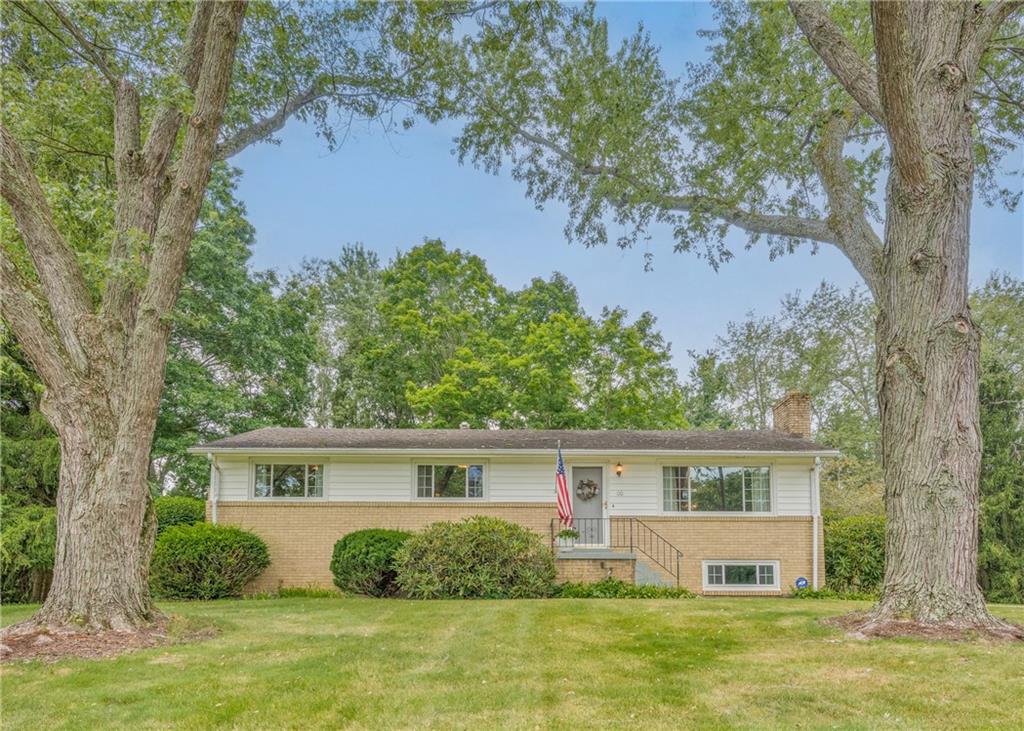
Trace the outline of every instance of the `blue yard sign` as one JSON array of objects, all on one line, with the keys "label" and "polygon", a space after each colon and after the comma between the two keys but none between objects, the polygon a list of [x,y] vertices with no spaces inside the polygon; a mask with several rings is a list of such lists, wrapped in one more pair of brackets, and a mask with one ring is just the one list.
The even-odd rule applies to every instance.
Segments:
[{"label": "blue yard sign", "polygon": [[795,587],[799,589],[804,589],[808,587],[809,583],[807,578],[803,577],[796,578]]}]

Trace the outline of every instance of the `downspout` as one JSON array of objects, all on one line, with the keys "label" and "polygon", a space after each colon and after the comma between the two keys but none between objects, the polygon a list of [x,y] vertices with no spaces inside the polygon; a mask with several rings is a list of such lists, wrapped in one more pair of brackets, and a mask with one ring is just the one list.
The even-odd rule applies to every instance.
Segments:
[{"label": "downspout", "polygon": [[819,503],[819,488],[820,458],[816,456],[814,466],[812,470],[811,489],[812,533],[812,588],[816,591],[819,587],[819,565],[818,542],[820,514]]},{"label": "downspout", "polygon": [[211,520],[212,524],[217,524],[217,512],[221,474],[220,468],[216,461],[216,459],[212,453],[208,453],[207,456],[211,463],[209,495],[211,506]]}]

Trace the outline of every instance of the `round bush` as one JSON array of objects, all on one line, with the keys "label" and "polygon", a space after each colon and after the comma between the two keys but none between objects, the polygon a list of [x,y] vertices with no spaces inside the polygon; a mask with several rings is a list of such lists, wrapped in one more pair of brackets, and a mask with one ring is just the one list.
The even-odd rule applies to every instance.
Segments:
[{"label": "round bush", "polygon": [[397,584],[404,594],[413,598],[520,598],[549,596],[553,590],[555,575],[554,559],[550,551],[536,534],[523,527],[497,518],[477,516],[459,522],[436,523],[407,540],[396,553]]},{"label": "round bush", "polygon": [[827,587],[832,590],[843,593],[876,594],[880,591],[884,575],[885,553],[885,517],[878,515],[859,515],[830,521],[826,524],[824,541]]},{"label": "round bush", "polygon": [[369,529],[350,533],[335,543],[330,566],[335,585],[344,591],[379,597],[392,596],[398,591],[395,582],[396,574],[394,561],[396,552],[411,535],[402,531],[378,529]]},{"label": "round bush", "polygon": [[150,576],[151,588],[157,596],[174,599],[210,599],[240,596],[246,584],[258,576],[270,563],[269,554],[265,543],[255,534],[235,527],[200,523],[173,526],[163,531],[157,539],[151,563]]},{"label": "round bush", "polygon": [[157,520],[157,530],[158,534],[167,528],[176,525],[188,525],[205,521],[205,502],[197,498],[182,496],[161,496],[154,499],[154,508]]}]

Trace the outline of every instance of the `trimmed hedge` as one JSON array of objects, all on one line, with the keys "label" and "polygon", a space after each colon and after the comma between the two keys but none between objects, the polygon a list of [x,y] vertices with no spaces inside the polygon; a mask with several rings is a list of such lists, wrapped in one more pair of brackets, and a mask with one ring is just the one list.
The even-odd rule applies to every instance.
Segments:
[{"label": "trimmed hedge", "polygon": [[402,531],[378,529],[367,529],[348,534],[335,543],[330,567],[337,587],[344,591],[378,597],[392,596],[397,593],[395,559],[395,554],[411,534]]},{"label": "trimmed hedge", "polygon": [[673,599],[694,598],[695,594],[686,588],[654,585],[637,585],[628,583],[618,579],[609,578],[593,583],[566,583],[558,587],[556,596],[560,598],[606,598]]},{"label": "trimmed hedge", "polygon": [[459,522],[438,522],[409,538],[396,553],[397,583],[401,591],[410,598],[431,599],[458,598],[525,598],[550,596],[554,591],[555,568],[552,553],[535,533],[519,525],[493,517],[475,516]]},{"label": "trimmed hedge", "polygon": [[827,589],[847,595],[874,595],[880,592],[884,576],[885,552],[885,517],[878,515],[859,515],[830,521],[825,524],[824,541]]},{"label": "trimmed hedge", "polygon": [[56,532],[56,508],[33,505],[14,508],[4,507],[2,529],[0,533],[0,596],[4,603],[39,602],[44,601],[52,579],[55,554]]},{"label": "trimmed hedge", "polygon": [[161,496],[154,499],[154,508],[157,520],[157,529],[158,535],[166,529],[175,525],[189,525],[205,521],[206,513],[205,503],[202,499],[184,496]]},{"label": "trimmed hedge", "polygon": [[172,599],[211,599],[241,596],[245,585],[259,575],[271,562],[266,544],[255,534],[235,527],[200,523],[189,525],[179,525],[166,528],[157,538],[150,569],[150,583],[155,596]]}]

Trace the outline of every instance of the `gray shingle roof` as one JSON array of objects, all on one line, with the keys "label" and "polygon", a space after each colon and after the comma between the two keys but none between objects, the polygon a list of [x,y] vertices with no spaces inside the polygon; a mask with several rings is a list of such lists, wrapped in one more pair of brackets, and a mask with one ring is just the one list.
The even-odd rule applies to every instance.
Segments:
[{"label": "gray shingle roof", "polygon": [[534,450],[554,449],[560,440],[563,450],[685,452],[828,452],[832,450],[804,437],[772,430],[670,431],[614,430],[545,430],[417,429],[333,429],[272,427],[259,429],[199,445],[192,451],[232,449],[243,450],[276,449],[325,449],[348,450],[384,449],[435,450]]}]

